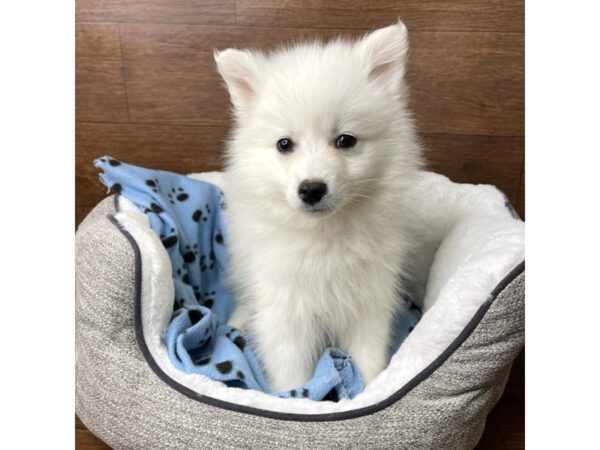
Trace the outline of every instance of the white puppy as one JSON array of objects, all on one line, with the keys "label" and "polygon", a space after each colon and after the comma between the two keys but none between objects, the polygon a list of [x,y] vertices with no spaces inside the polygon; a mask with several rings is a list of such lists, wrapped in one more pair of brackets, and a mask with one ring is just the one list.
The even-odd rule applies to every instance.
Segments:
[{"label": "white puppy", "polygon": [[407,93],[404,77],[408,46],[406,27],[401,22],[374,32],[355,42],[339,40],[325,44],[315,43],[300,44],[267,54],[254,51],[231,49],[215,53],[218,70],[226,82],[234,108],[235,125],[227,153],[226,190],[230,228],[231,264],[229,278],[238,305],[231,324],[248,332],[263,363],[273,391],[281,391],[297,387],[309,379],[319,356],[327,346],[338,346],[353,358],[367,384],[385,368],[393,314],[399,309],[400,276],[405,273],[406,254],[410,240],[406,235],[411,215],[404,212],[403,197],[421,163],[421,152],[407,108]]}]

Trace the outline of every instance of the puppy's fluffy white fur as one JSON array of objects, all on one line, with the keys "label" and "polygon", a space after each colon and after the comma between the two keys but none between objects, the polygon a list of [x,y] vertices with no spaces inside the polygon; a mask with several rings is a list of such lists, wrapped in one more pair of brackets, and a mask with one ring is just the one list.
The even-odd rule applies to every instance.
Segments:
[{"label": "puppy's fluffy white fur", "polygon": [[[218,69],[226,83],[233,105],[235,124],[227,152],[226,186],[231,256],[229,279],[238,305],[230,323],[249,332],[274,392],[295,388],[311,378],[318,357],[327,346],[338,346],[353,358],[367,384],[385,368],[393,315],[400,306],[398,300],[399,282],[406,269],[410,219],[403,203],[404,192],[421,164],[421,152],[407,108],[407,93],[404,76],[408,47],[407,32],[403,22],[372,32],[356,42],[303,43],[269,53],[232,49],[214,53]],[[297,192],[303,180],[322,180],[328,189],[317,210],[302,202]],[[358,139],[355,146],[344,150],[334,146],[338,135],[349,133]],[[294,146],[290,153],[278,152],[277,143],[280,138],[292,139]]]}]

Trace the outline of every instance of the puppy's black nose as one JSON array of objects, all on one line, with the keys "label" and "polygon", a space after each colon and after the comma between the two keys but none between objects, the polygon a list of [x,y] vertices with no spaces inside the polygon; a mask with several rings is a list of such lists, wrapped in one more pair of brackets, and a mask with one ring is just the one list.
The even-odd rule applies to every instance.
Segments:
[{"label": "puppy's black nose", "polygon": [[298,194],[302,201],[310,205],[313,205],[320,201],[327,192],[327,184],[321,181],[309,180],[305,180],[299,185]]}]

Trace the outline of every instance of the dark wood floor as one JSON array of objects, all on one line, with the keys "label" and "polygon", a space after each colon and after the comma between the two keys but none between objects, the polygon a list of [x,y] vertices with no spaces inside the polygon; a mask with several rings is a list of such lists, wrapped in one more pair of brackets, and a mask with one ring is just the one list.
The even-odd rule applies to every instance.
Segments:
[{"label": "dark wood floor", "polygon": [[[411,47],[408,76],[411,88],[411,103],[426,149],[430,168],[458,182],[494,184],[504,191],[523,218],[525,209],[524,174],[524,0],[461,0],[457,1],[417,0],[374,0],[352,1],[286,0],[76,0],[76,225],[105,194],[91,161],[104,153],[131,163],[184,173],[222,169],[221,149],[230,124],[227,96],[212,61],[212,51],[232,46],[270,48],[284,42],[317,36],[326,39],[339,35],[358,36],[367,30],[391,24],[400,16],[409,28]],[[491,415],[479,449],[516,449],[524,447],[524,363],[521,357],[512,372],[506,392]],[[105,448],[81,423],[76,422],[77,449]]]}]

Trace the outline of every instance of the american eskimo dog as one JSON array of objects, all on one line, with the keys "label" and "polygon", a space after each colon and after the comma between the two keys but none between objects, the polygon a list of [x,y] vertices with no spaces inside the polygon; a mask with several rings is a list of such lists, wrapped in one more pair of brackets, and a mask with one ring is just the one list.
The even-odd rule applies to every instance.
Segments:
[{"label": "american eskimo dog", "polygon": [[227,86],[236,120],[227,151],[226,190],[231,260],[228,278],[236,297],[237,307],[230,324],[249,333],[274,391],[281,391],[300,386],[311,377],[318,358],[327,346],[338,346],[352,357],[367,384],[385,368],[393,315],[397,312],[401,276],[406,273],[409,215],[405,210],[403,197],[421,163],[421,151],[407,106],[408,98],[404,76],[408,50],[407,29],[402,22],[375,31],[354,42],[339,39],[325,44],[315,42],[298,44],[269,53],[247,50],[229,49],[214,53],[218,69]]}]

